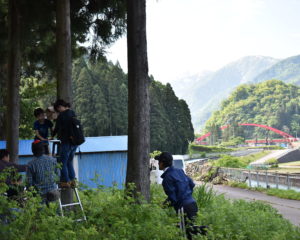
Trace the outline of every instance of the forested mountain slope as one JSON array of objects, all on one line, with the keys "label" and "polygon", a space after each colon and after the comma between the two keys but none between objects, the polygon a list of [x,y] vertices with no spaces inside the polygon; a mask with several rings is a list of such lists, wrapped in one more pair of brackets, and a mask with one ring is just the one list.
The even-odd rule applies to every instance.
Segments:
[{"label": "forested mountain slope", "polygon": [[185,99],[189,105],[192,115],[192,119],[195,129],[199,129],[211,115],[212,111],[217,109],[223,99],[225,99],[234,88],[243,83],[250,82],[259,74],[274,65],[278,60],[270,57],[258,56],[248,56],[229,64],[215,72],[205,74],[198,77],[193,76],[193,82],[185,80],[180,82],[185,85],[188,92],[183,90],[183,86],[179,87],[180,83],[178,82],[174,83],[176,93],[179,97]]},{"label": "forested mountain slope", "polygon": [[267,80],[273,79],[277,79],[283,81],[287,83],[293,83],[297,85],[300,85],[300,55],[296,56],[290,57],[278,62],[268,69],[264,71],[256,77],[254,78],[253,82],[261,82]]},{"label": "forested mountain slope", "polygon": [[[287,84],[278,80],[271,80],[256,84],[245,84],[241,85],[234,91],[230,95],[227,99],[222,102],[220,110],[214,112],[206,123],[206,131],[210,131],[221,126],[229,124],[235,126],[239,123],[254,123],[268,125],[284,131],[293,135],[299,135],[300,131],[300,87],[292,84]],[[232,135],[245,137],[249,138],[264,137],[267,135],[266,130],[260,128],[246,127],[238,127],[230,133]],[[279,137],[281,136],[271,133],[267,133],[271,136],[275,137]]]},{"label": "forested mountain slope", "polygon": [[[74,107],[81,119],[87,136],[127,135],[127,98],[128,92],[127,77],[119,65],[104,61],[98,63],[94,65],[90,64],[82,58],[74,64],[73,76],[74,84]],[[185,101],[177,98],[170,84],[164,85],[156,81],[151,77],[150,95],[151,107],[150,132],[151,130],[151,151],[155,150],[168,151],[174,154],[181,154],[185,153],[188,147],[188,142],[194,140],[194,132],[189,109]]]}]

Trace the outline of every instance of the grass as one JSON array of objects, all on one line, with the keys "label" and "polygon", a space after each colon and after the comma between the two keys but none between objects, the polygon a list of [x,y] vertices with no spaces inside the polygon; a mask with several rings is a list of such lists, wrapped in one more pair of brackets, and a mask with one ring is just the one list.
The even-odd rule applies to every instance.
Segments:
[{"label": "grass", "polygon": [[[223,195],[216,196],[211,193],[210,188],[206,187],[205,193],[201,190],[201,194],[195,195],[201,197],[201,200],[196,197],[200,211],[199,221],[201,225],[208,225],[210,230],[207,237],[200,237],[194,239],[237,240],[282,240],[286,239],[293,240],[300,240],[300,229],[291,225],[289,221],[284,219],[274,208],[267,204],[258,201],[248,202],[241,200],[226,200]],[[203,202],[202,198],[209,199],[204,206],[199,203]]]},{"label": "grass", "polygon": [[272,168],[274,169],[270,169],[267,171],[272,172],[285,173],[289,173],[293,174],[297,173],[297,174],[299,173],[300,175],[300,168]]},{"label": "grass", "polygon": [[256,153],[249,155],[240,157],[236,157],[227,155],[220,156],[222,157],[217,160],[213,161],[213,165],[216,166],[220,167],[239,168],[246,168],[249,164],[250,163],[255,161],[269,154],[271,152],[269,151],[261,151],[263,152]]},{"label": "grass", "polygon": [[281,150],[285,148],[279,146],[273,145],[269,145],[271,146],[252,146],[242,147],[238,147],[237,150],[242,150],[253,149],[257,149],[272,150]]},{"label": "grass", "polygon": [[[57,216],[57,204],[51,204],[50,208],[40,205],[40,199],[28,194],[26,205],[20,212],[15,212],[9,219],[9,224],[0,224],[1,239],[6,240],[16,239],[21,240],[38,240],[42,239],[53,240],[94,240],[98,239],[113,240],[153,240],[183,240],[179,230],[176,226],[178,222],[178,218],[172,208],[167,208],[162,204],[166,197],[161,185],[152,185],[151,190],[151,199],[150,203],[137,204],[135,200],[125,194],[124,190],[112,188],[107,189],[99,188],[79,191],[88,220],[87,222],[73,222],[74,216],[64,217]],[[275,209],[266,204],[260,202],[232,201],[226,200],[223,195],[217,196],[206,184],[194,189],[194,195],[199,208],[197,224],[209,226],[208,236],[194,236],[194,240],[262,240],[279,240],[284,239],[299,240],[300,230],[282,217]],[[8,201],[5,196],[0,195],[0,214],[7,214],[8,207],[13,207],[13,201]]]},{"label": "grass", "polygon": [[284,166],[299,166],[300,168],[300,161],[293,161],[295,162],[291,162],[283,163],[279,164],[279,167]]},{"label": "grass", "polygon": [[229,186],[239,188],[245,189],[262,192],[268,194],[266,195],[274,196],[285,199],[299,200],[300,202],[300,192],[299,192],[292,190],[274,189],[269,189],[258,187],[260,188],[254,187],[250,187],[245,183],[231,181],[231,182],[228,183]]},{"label": "grass", "polygon": [[282,163],[278,164],[278,168],[271,169],[269,170],[273,172],[277,171],[279,173],[300,173],[300,161],[294,161],[296,162],[292,162]]},{"label": "grass", "polygon": [[256,153],[245,156],[239,157],[241,160],[249,164],[250,163],[255,161],[265,156],[266,156],[272,152],[268,150],[266,150]]},{"label": "grass", "polygon": [[233,149],[224,147],[210,146],[198,145],[194,144],[190,144],[189,147],[189,153],[190,155],[194,154],[211,153],[215,153],[230,152],[235,150]]},{"label": "grass", "polygon": [[300,200],[300,192],[297,192],[293,190],[289,190],[275,189],[267,189],[266,193],[269,195],[278,197],[286,199],[299,200]]}]

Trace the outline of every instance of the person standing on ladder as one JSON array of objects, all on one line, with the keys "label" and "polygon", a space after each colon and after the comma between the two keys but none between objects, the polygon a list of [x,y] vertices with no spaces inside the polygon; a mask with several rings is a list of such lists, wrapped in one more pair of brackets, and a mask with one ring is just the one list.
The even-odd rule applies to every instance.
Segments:
[{"label": "person standing on ladder", "polygon": [[70,104],[59,98],[54,104],[55,111],[59,113],[53,133],[52,138],[57,134],[57,137],[61,142],[59,154],[59,159],[62,164],[60,183],[59,186],[62,188],[76,187],[75,175],[75,171],[73,165],[73,159],[75,155],[76,150],[78,146],[72,142],[71,135],[72,137],[72,124],[73,120],[76,116],[74,111],[70,109]]}]

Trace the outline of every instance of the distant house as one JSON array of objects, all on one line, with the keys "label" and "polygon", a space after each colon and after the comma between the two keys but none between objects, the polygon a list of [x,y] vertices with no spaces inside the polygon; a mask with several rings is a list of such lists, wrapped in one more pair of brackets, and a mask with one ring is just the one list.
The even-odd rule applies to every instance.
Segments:
[{"label": "distant house", "polygon": [[[116,185],[121,188],[125,182],[127,165],[127,136],[106,136],[104,137],[87,137],[85,143],[78,148],[74,161],[74,166],[77,179],[82,183],[92,188],[98,187],[97,185],[109,187]],[[34,140],[19,140],[19,164],[26,164],[32,159],[31,144]],[[6,141],[0,141],[0,148],[5,148],[6,144]],[[50,143],[50,148],[53,146]]]}]

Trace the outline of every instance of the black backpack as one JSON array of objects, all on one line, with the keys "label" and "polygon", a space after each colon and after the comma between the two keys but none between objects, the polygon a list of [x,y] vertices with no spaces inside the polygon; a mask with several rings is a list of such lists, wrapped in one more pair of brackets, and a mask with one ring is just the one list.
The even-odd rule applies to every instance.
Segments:
[{"label": "black backpack", "polygon": [[81,123],[80,122],[76,117],[72,117],[71,124],[71,132],[70,130],[71,137],[70,135],[71,143],[74,145],[80,145],[85,142],[85,139]]}]

